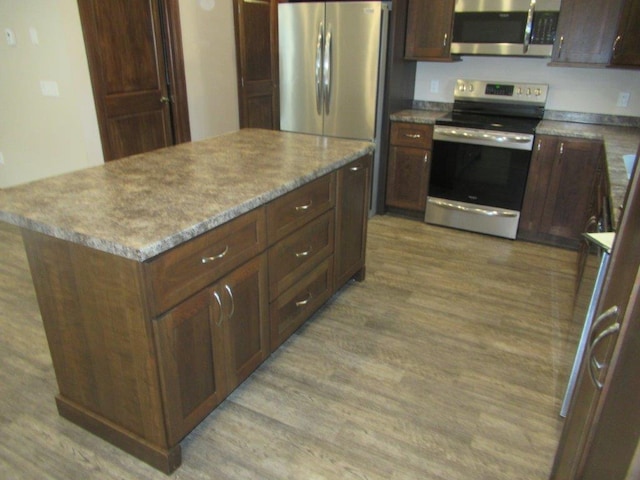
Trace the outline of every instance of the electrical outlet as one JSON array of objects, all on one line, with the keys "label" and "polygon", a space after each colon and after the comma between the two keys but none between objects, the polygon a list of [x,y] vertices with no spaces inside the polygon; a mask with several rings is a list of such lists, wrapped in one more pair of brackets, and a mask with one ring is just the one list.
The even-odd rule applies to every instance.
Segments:
[{"label": "electrical outlet", "polygon": [[430,92],[433,93],[438,93],[439,91],[439,80],[431,80],[430,87]]},{"label": "electrical outlet", "polygon": [[617,107],[621,107],[625,108],[628,107],[630,97],[630,93],[628,92],[620,92],[618,96],[618,99],[616,105]]}]

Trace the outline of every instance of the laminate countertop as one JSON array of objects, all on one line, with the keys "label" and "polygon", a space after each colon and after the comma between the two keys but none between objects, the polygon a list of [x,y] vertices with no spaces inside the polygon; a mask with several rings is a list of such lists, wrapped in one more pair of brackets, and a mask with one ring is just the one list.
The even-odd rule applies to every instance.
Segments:
[{"label": "laminate countertop", "polygon": [[270,201],[373,151],[374,143],[302,134],[254,129],[245,129],[201,141],[188,143],[125,158],[98,166],[13,187],[0,190],[0,220],[45,234],[138,261],[146,260]]},{"label": "laminate countertop", "polygon": [[[536,129],[536,134],[542,134],[599,140],[604,143],[611,197],[611,207],[612,221],[615,227],[619,218],[620,208],[623,203],[629,181],[623,161],[623,155],[630,154],[636,154],[640,145],[640,128],[609,125],[604,125],[551,120],[541,120]],[[392,121],[396,121],[431,124],[435,124],[435,120],[449,112],[441,111],[419,110],[403,110],[390,116]]]}]

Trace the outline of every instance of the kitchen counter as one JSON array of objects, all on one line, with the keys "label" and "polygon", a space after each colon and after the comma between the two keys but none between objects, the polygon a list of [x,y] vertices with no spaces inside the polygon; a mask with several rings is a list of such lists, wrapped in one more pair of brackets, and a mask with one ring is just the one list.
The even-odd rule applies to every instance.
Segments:
[{"label": "kitchen counter", "polygon": [[266,130],[247,129],[197,142],[189,143],[126,158],[95,167],[6,189],[0,191],[0,220],[55,237],[138,261],[143,261],[216,227],[372,151],[373,143]]},{"label": "kitchen counter", "polygon": [[[616,225],[619,213],[619,207],[623,204],[627,187],[629,181],[623,161],[623,155],[636,153],[640,145],[640,129],[633,127],[614,126],[579,123],[551,120],[542,120],[536,129],[536,134],[542,134],[600,140],[604,142],[611,196],[612,220]],[[390,115],[391,120],[395,121],[430,124],[434,124],[437,119],[447,113],[443,111],[421,110],[404,110]]]}]

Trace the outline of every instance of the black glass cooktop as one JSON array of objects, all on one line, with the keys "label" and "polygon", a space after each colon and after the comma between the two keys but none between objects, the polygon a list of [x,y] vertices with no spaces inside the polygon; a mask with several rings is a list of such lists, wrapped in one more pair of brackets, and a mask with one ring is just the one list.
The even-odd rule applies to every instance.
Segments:
[{"label": "black glass cooktop", "polygon": [[456,101],[451,113],[437,120],[435,124],[509,132],[533,134],[537,125],[542,118],[544,113],[543,107],[525,104],[478,102],[465,101]]}]

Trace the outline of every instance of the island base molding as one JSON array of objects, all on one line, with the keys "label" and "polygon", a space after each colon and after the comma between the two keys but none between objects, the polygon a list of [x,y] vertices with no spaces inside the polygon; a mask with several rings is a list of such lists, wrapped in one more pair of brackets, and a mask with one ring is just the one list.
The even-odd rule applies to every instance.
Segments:
[{"label": "island base molding", "polygon": [[178,468],[182,462],[181,446],[178,444],[167,450],[151,444],[143,439],[100,416],[66,399],[59,394],[55,398],[58,412],[60,416],[83,428],[88,431],[166,474],[170,474]]}]

